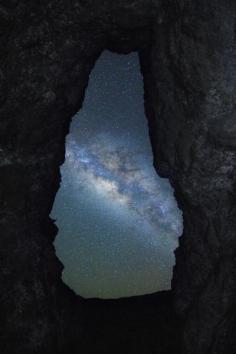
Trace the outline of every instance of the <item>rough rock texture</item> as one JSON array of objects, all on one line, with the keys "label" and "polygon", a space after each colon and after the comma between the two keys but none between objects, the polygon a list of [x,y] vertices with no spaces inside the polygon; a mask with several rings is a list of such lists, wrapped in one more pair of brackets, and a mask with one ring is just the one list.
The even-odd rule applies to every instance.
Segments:
[{"label": "rough rock texture", "polygon": [[[1,320],[1,354],[34,353],[58,354],[75,353],[135,353],[178,354],[178,337],[174,332],[184,325],[181,335],[182,354],[232,354],[236,352],[235,334],[236,318],[236,193],[235,185],[236,147],[236,4],[234,0],[113,0],[27,0],[0,0],[0,202],[1,244],[0,248]],[[60,180],[59,168],[64,159],[64,145],[71,118],[81,106],[90,71],[99,55],[106,48],[122,53],[139,50],[144,75],[146,108],[154,157],[154,164],[160,174],[169,178],[175,189],[177,199],[184,215],[184,232],[177,251],[172,294],[156,295],[155,300],[130,300],[124,304],[103,302],[89,303],[76,296],[60,281],[62,266],[56,257],[52,243],[57,231],[49,216]],[[105,332],[115,341],[113,350],[102,337]],[[144,326],[136,326],[137,311]],[[144,344],[140,344],[140,334],[144,332]],[[132,335],[126,336],[127,329],[132,328]],[[172,308],[172,296],[174,297],[175,313]],[[116,337],[116,328],[122,337]],[[99,337],[96,331],[102,327]],[[123,319],[120,312],[126,313]],[[116,345],[117,341],[125,345]]]},{"label": "rough rock texture", "polygon": [[161,175],[169,177],[175,189],[177,199],[184,214],[184,233],[180,240],[180,246],[176,252],[176,265],[172,284],[175,298],[176,310],[186,322],[183,353],[236,353],[235,335],[236,331],[235,321],[236,315],[236,191],[235,187],[236,177],[236,108],[235,104],[236,86],[236,5],[235,1],[199,1],[180,1],[175,9],[176,15],[171,11],[157,21],[154,31],[152,47],[143,58],[143,64],[145,76],[147,103],[147,112],[151,119],[150,127],[156,167]]}]

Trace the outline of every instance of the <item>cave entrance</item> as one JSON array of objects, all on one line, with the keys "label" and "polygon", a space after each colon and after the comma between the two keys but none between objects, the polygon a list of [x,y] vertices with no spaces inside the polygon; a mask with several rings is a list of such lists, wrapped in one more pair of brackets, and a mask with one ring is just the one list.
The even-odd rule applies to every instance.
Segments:
[{"label": "cave entrance", "polygon": [[62,182],[56,197],[51,216],[56,220],[59,231],[55,241],[56,254],[64,265],[63,281],[79,295],[84,297],[115,298],[146,294],[170,288],[174,261],[174,250],[177,246],[178,238],[182,230],[182,216],[173,195],[173,191],[168,181],[159,177],[153,167],[153,158],[148,133],[148,126],[144,111],[143,80],[139,65],[138,54],[120,55],[105,51],[98,60],[91,74],[82,110],[73,118],[66,142],[66,160],[61,168]]}]

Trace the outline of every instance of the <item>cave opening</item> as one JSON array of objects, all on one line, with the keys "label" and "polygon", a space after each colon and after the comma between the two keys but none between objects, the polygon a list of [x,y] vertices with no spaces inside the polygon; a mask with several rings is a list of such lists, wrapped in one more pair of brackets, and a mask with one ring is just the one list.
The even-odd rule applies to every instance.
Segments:
[{"label": "cave opening", "polygon": [[66,157],[61,169],[61,184],[55,200],[51,216],[55,220],[59,230],[55,243],[56,254],[64,266],[62,280],[77,294],[85,298],[93,297],[107,299],[142,295],[164,290],[170,289],[174,260],[174,251],[178,244],[178,238],[182,232],[182,213],[178,208],[169,181],[158,176],[153,166],[153,158],[148,131],[148,125],[144,110],[143,87],[143,78],[140,70],[138,54],[136,52],[126,55],[115,54],[105,50],[97,61],[91,74],[82,109],[74,116],[70,128],[70,132],[66,140]]}]

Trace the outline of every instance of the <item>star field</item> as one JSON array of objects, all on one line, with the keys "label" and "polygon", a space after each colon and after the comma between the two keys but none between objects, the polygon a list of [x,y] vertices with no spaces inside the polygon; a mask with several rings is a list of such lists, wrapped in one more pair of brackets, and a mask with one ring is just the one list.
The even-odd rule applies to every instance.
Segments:
[{"label": "star field", "polygon": [[97,62],[91,74],[82,110],[74,117],[66,143],[66,160],[61,168],[62,180],[51,215],[56,221],[59,231],[55,244],[57,255],[64,265],[63,281],[78,294],[85,297],[114,298],[149,293],[170,288],[172,269],[175,261],[173,252],[178,244],[178,238],[182,231],[182,216],[174,198],[172,189],[168,181],[159,177],[152,166],[152,156],[143,101],[143,82],[139,67],[138,56],[134,53],[127,56],[121,56],[105,51]]}]

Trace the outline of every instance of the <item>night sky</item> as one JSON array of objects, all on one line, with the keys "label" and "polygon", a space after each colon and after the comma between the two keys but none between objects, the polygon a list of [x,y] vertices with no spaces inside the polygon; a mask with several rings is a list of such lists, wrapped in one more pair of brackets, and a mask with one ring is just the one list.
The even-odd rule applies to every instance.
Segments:
[{"label": "night sky", "polygon": [[112,298],[150,293],[170,288],[173,266],[175,262],[173,251],[177,246],[182,229],[182,216],[174,198],[172,189],[168,181],[157,176],[152,164],[153,160],[148,133],[147,121],[144,113],[143,90],[143,80],[140,72],[137,54],[121,55],[104,52],[98,61],[90,76],[90,80],[82,110],[73,119],[66,144],[66,161],[61,168],[62,182],[56,198],[51,216],[55,219],[59,230],[55,243],[57,255],[64,265],[63,281],[78,294],[84,297]]}]

